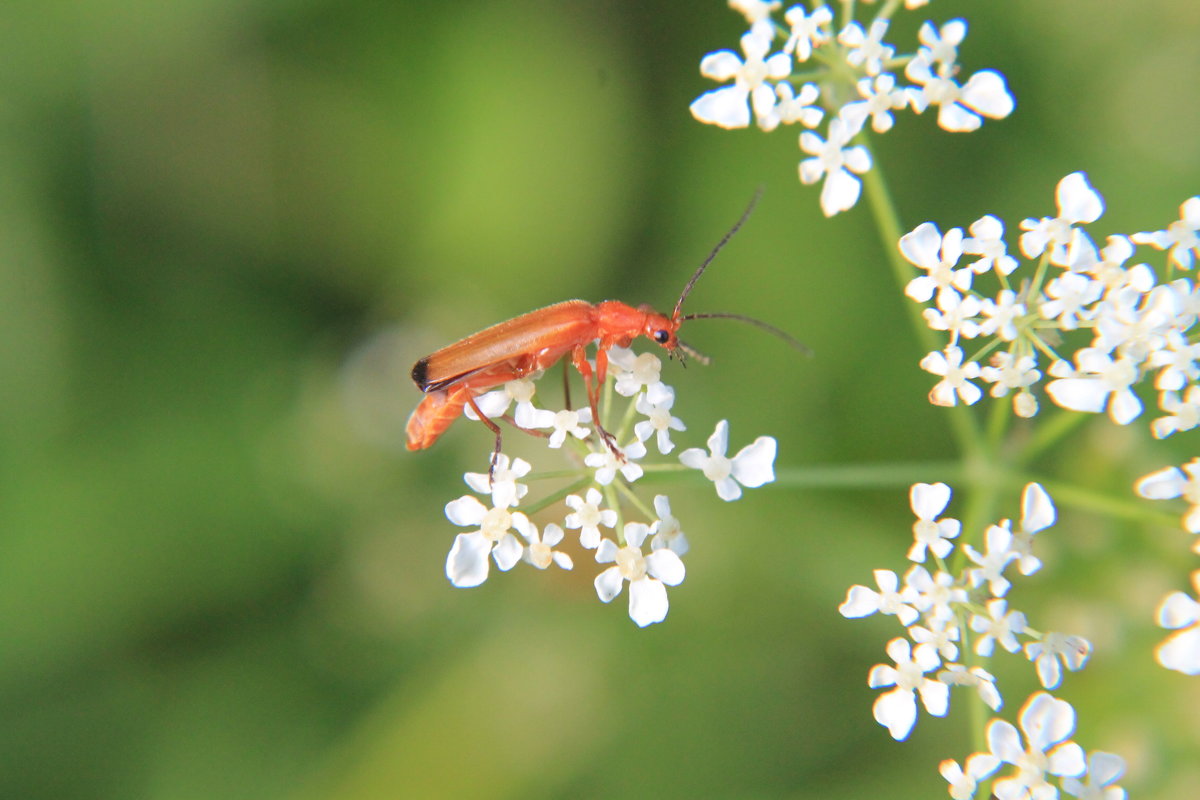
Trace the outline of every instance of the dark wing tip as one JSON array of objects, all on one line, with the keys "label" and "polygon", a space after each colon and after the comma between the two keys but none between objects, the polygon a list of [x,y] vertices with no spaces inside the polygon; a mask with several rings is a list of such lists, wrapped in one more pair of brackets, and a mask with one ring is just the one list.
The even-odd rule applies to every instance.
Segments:
[{"label": "dark wing tip", "polygon": [[426,391],[428,384],[428,358],[423,358],[416,362],[411,371],[411,377],[416,384],[422,391]]}]

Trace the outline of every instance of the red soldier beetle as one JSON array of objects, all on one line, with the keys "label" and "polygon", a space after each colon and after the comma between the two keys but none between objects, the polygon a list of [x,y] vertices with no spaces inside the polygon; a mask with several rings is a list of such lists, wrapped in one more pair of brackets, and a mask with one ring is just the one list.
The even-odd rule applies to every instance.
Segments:
[{"label": "red soldier beetle", "polygon": [[[803,352],[806,348],[787,333],[767,323],[740,314],[726,313],[681,314],[682,305],[705,269],[749,217],[762,191],[758,192],[735,225],[722,238],[687,282],[670,317],[644,304],[635,308],[613,300],[592,304],[582,300],[570,300],[541,308],[479,331],[416,362],[410,374],[419,389],[426,395],[407,421],[407,449],[416,450],[431,447],[468,405],[496,436],[492,462],[501,451],[502,429],[482,412],[474,398],[499,385],[547,369],[569,353],[573,366],[582,375],[593,421],[599,436],[618,458],[622,457],[612,434],[601,427],[598,407],[599,391],[607,376],[609,349],[614,346],[628,347],[634,339],[642,335],[663,347],[670,357],[684,363],[685,354],[707,364],[708,360],[676,337],[684,320],[726,318],[743,321],[767,330]],[[596,341],[595,369],[586,359],[586,347]]]}]

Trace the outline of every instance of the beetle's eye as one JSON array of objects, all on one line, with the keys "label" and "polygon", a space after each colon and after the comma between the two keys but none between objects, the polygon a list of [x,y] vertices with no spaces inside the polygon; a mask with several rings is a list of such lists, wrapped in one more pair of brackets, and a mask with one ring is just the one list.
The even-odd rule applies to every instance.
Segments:
[{"label": "beetle's eye", "polygon": [[658,344],[665,344],[669,341],[670,335],[669,330],[661,329],[656,331],[653,338]]}]

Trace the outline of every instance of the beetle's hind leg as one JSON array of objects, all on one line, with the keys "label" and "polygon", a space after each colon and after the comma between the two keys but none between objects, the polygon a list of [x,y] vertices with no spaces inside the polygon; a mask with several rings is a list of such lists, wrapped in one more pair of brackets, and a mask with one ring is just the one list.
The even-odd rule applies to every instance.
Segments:
[{"label": "beetle's hind leg", "polygon": [[490,461],[488,474],[489,482],[489,486],[493,483],[495,467],[502,448],[502,432],[500,427],[491,419],[484,414],[476,402],[474,397],[468,394],[466,401],[479,418],[495,435],[495,443],[493,452]]}]

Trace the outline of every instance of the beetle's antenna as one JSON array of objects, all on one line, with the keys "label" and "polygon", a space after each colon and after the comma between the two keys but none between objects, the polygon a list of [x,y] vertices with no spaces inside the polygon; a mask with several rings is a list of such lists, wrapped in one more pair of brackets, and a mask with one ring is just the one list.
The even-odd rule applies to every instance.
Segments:
[{"label": "beetle's antenna", "polygon": [[723,312],[712,312],[704,313],[689,314],[681,317],[681,321],[697,319],[713,319],[718,318],[739,320],[763,329],[781,339],[795,349],[807,355],[811,355],[811,349],[786,332],[770,324],[755,318],[740,314]]},{"label": "beetle's antenna", "polygon": [[684,301],[701,275],[722,249],[738,231],[747,220],[753,211],[763,192],[763,188],[759,186],[750,202],[740,218],[717,244],[694,273],[686,284],[673,312],[672,319],[679,320],[681,307]]}]

